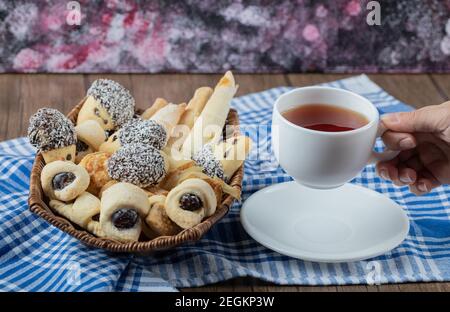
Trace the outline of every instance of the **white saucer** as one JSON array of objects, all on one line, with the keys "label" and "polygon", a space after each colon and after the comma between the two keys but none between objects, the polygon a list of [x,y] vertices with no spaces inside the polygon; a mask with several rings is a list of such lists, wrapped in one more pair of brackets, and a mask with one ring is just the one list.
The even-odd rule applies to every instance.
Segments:
[{"label": "white saucer", "polygon": [[266,247],[285,255],[305,260],[321,262],[345,262],[361,260],[374,257],[386,253],[400,244],[405,238],[409,230],[409,221],[406,214],[401,207],[386,196],[365,188],[351,184],[347,184],[339,188],[331,190],[317,190],[305,187],[293,182],[289,182],[274,185],[263,189],[250,196],[244,203],[241,212],[241,223],[250,236]]}]

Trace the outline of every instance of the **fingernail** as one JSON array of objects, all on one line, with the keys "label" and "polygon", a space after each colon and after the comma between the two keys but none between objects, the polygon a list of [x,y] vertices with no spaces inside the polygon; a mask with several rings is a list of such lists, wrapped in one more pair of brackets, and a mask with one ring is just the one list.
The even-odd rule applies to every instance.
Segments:
[{"label": "fingernail", "polygon": [[413,182],[413,179],[408,175],[403,175],[399,177],[400,181],[404,183],[409,183]]},{"label": "fingernail", "polygon": [[399,143],[400,148],[403,149],[411,149],[415,147],[415,145],[414,141],[410,138],[403,138]]},{"label": "fingernail", "polygon": [[422,192],[428,192],[428,188],[426,184],[427,183],[422,182],[420,183],[419,183],[417,188]]},{"label": "fingernail", "polygon": [[399,122],[399,118],[397,114],[395,113],[390,113],[392,114],[387,114],[383,116],[382,115],[382,120],[385,121],[386,121],[392,124],[393,123],[397,123]]},{"label": "fingernail", "polygon": [[388,180],[389,178],[387,171],[385,169],[381,169],[379,172],[380,175],[383,179]]}]

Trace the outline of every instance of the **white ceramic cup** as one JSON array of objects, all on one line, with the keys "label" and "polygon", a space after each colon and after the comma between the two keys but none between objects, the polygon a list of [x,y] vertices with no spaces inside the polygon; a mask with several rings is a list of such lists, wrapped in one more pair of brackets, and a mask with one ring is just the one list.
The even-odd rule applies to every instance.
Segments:
[{"label": "white ceramic cup", "polygon": [[[390,159],[396,156],[399,152],[389,151],[380,154],[373,151],[374,144],[379,131],[379,113],[373,104],[365,98],[355,93],[346,90],[328,87],[305,87],[292,90],[282,95],[276,100],[273,111],[272,124],[272,144],[275,156],[282,168],[300,184],[317,189],[329,189],[341,186],[352,179],[369,163]],[[282,116],[283,112],[296,107],[313,103],[319,103],[349,109],[365,116],[369,122],[362,127],[350,131],[338,132],[326,132],[307,129],[292,123]]]}]

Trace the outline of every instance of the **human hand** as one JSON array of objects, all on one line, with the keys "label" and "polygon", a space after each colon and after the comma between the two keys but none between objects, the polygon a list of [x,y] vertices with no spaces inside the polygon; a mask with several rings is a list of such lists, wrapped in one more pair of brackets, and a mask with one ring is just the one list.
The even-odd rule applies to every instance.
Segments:
[{"label": "human hand", "polygon": [[400,151],[399,155],[392,160],[378,163],[377,168],[378,173],[382,178],[392,180],[395,185],[409,185],[411,191],[418,195],[424,194],[441,185],[450,183],[450,100],[440,105],[428,106],[412,112],[390,114],[383,116],[381,125],[386,130],[382,136],[383,141],[389,149]]}]

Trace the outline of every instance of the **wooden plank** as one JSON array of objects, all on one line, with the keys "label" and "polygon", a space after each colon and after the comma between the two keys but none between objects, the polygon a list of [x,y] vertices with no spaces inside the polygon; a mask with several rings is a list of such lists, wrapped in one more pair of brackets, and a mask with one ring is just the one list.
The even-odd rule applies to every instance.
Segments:
[{"label": "wooden plank", "polygon": [[349,74],[287,74],[287,78],[291,86],[299,87],[310,86],[342,79],[354,76]]},{"label": "wooden plank", "polygon": [[[7,134],[11,131],[9,129],[14,127],[16,121],[11,119],[10,116],[13,112],[18,110],[20,106],[20,87],[22,80],[22,75],[6,74],[0,76],[0,141],[1,141],[13,138],[13,134]],[[16,114],[16,119],[18,118]]]},{"label": "wooden plank", "polygon": [[50,107],[55,108],[66,114],[84,97],[85,91],[83,79],[83,75],[60,74],[62,75],[48,75],[23,75],[20,87],[20,96],[19,107],[15,110],[11,111],[9,115],[10,123],[14,126],[8,127],[8,137],[16,137],[26,135],[26,131],[28,126],[28,121],[31,115],[35,113],[39,108],[46,107]]},{"label": "wooden plank", "polygon": [[450,74],[435,74],[431,75],[431,78],[436,87],[439,91],[441,95],[445,100],[449,100],[450,98]]},{"label": "wooden plank", "polygon": [[180,103],[189,101],[196,89],[202,86],[209,86],[213,87],[220,77],[220,75],[191,75],[177,74],[175,75],[132,75],[131,79],[133,87],[133,95],[136,101],[137,107],[144,109],[150,107],[157,97],[161,97],[172,103]]},{"label": "wooden plank", "polygon": [[239,86],[239,88],[236,96],[240,96],[249,93],[258,92],[272,88],[282,86],[286,86],[290,85],[288,80],[285,75],[275,74],[255,75],[249,74],[237,74],[236,77],[236,81]]},{"label": "wooden plank", "polygon": [[394,75],[369,75],[369,77],[391,95],[403,102],[417,108],[429,105],[442,103],[443,99],[429,76],[424,74],[412,75],[400,75],[396,74]]},{"label": "wooden plank", "polygon": [[[442,102],[442,97],[437,90],[429,76],[425,74],[410,75],[398,74],[372,74],[368,77],[390,94],[401,101],[414,107],[422,107],[428,105],[437,104]],[[330,74],[323,75],[321,74],[291,74],[287,76],[293,86],[305,86],[328,82],[349,77],[352,75]]]},{"label": "wooden plank", "polygon": [[265,282],[256,279],[245,277],[240,277],[229,280],[209,285],[198,287],[194,287],[184,288],[180,291],[189,292],[206,292],[204,291],[213,292],[249,292],[254,291],[253,286],[254,284],[265,283]]}]

